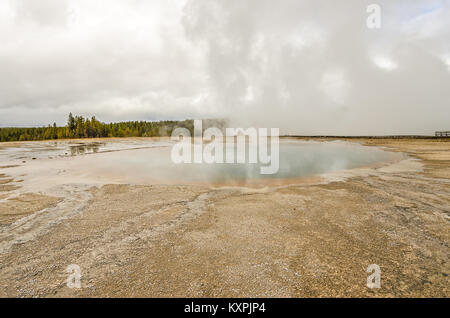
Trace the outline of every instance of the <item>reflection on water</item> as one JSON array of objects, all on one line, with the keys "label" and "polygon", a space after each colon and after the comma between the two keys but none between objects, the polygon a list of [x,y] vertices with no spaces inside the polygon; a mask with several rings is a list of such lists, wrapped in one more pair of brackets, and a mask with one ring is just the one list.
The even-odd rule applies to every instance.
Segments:
[{"label": "reflection on water", "polygon": [[319,174],[364,166],[388,160],[393,160],[402,156],[396,153],[386,152],[380,149],[339,142],[281,142],[280,147],[280,163],[278,173],[271,175],[260,174],[261,164],[209,164],[205,163],[175,164],[171,161],[170,153],[171,147],[156,148],[110,153],[102,159],[89,156],[89,170],[95,169],[98,173],[110,175],[129,182],[138,183],[199,183],[240,184],[257,180],[266,180],[305,177]]},{"label": "reflection on water", "polygon": [[105,143],[93,142],[91,143],[85,144],[69,145],[71,156],[80,155],[91,153],[97,153],[101,147],[105,146]]},{"label": "reflection on water", "polygon": [[81,142],[67,141],[61,140],[63,141],[50,141],[28,142],[13,143],[13,144],[0,147],[0,162],[9,162],[17,160],[24,161],[31,160],[32,158],[41,159],[51,159],[69,156],[76,156],[95,153],[133,149],[148,148],[163,145],[168,145],[167,142],[151,140],[135,140],[107,141],[103,142],[86,140]]},{"label": "reflection on water", "polygon": [[29,176],[41,184],[45,178],[55,184],[71,182],[92,184],[97,183],[105,184],[110,183],[159,184],[184,184],[197,183],[220,184],[245,184],[255,182],[261,183],[285,182],[289,179],[309,176],[369,165],[380,162],[402,159],[402,154],[388,152],[372,147],[367,147],[352,143],[340,142],[306,142],[286,140],[280,142],[279,167],[278,173],[271,175],[260,175],[261,164],[206,164],[208,163],[176,164],[171,161],[171,142],[167,140],[133,140],[98,142],[51,142],[23,143],[18,146],[0,148],[0,166],[18,164],[17,174]]}]

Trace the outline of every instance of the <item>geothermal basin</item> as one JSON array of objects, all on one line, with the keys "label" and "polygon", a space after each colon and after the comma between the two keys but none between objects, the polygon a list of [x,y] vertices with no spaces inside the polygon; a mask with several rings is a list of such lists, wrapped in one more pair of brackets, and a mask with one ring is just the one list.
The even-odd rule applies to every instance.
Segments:
[{"label": "geothermal basin", "polygon": [[[260,175],[260,164],[174,164],[171,159],[172,142],[168,139],[129,138],[5,143],[0,145],[0,297],[312,297],[449,297],[449,210],[450,150],[448,140],[369,138],[354,139],[318,138],[280,138],[279,171],[272,175]],[[382,288],[376,290],[367,288],[367,267],[376,263],[381,269]],[[82,274],[81,289],[67,288],[67,268],[72,264],[79,265]]]},{"label": "geothermal basin", "polygon": [[[113,183],[142,184],[196,184],[221,185],[266,185],[297,182],[306,177],[322,175],[327,173],[397,161],[405,158],[404,154],[385,151],[379,148],[363,146],[359,144],[339,141],[325,142],[282,140],[279,146],[279,170],[273,174],[261,174],[261,167],[271,165],[259,163],[248,163],[249,153],[248,146],[245,151],[247,163],[174,163],[171,157],[171,149],[175,143],[168,140],[145,139],[141,140],[88,141],[36,142],[13,144],[0,148],[0,166],[9,166],[8,175],[25,180],[20,185],[31,190],[35,187],[41,189],[66,183],[83,183],[95,185]],[[234,144],[235,153],[239,152]],[[224,145],[224,154],[228,147]]]}]

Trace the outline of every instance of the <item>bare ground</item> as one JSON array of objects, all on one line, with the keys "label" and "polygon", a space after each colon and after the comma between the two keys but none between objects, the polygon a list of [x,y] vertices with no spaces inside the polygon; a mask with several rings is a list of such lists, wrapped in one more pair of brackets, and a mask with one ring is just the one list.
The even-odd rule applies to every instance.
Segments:
[{"label": "bare ground", "polygon": [[[225,188],[212,188],[204,186],[151,186],[107,185],[100,188],[91,188],[87,196],[80,192],[79,200],[87,203],[75,209],[69,199],[27,193],[14,200],[0,199],[0,296],[5,297],[221,297],[393,297],[413,297],[450,296],[449,285],[450,141],[429,140],[360,139],[355,141],[408,153],[424,164],[424,172],[386,167],[373,170],[368,176],[356,175],[337,182],[294,185],[261,189]],[[68,264],[78,264],[82,272],[82,289],[71,289],[66,286]],[[367,276],[366,269],[372,263],[381,267],[381,289],[369,289],[366,285]],[[6,170],[2,171],[0,186],[11,186]]]}]

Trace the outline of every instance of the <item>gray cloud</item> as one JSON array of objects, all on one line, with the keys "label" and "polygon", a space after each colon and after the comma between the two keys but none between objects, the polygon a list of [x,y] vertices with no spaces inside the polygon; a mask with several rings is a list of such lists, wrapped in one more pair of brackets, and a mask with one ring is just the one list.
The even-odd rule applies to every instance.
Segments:
[{"label": "gray cloud", "polygon": [[[233,109],[237,123],[253,121],[256,125],[281,126],[286,132],[312,134],[318,133],[331,134],[341,133],[356,134],[431,133],[436,129],[443,129],[450,123],[450,89],[450,75],[443,59],[449,48],[444,45],[444,38],[449,38],[449,3],[441,1],[379,1],[382,6],[383,27],[378,30],[370,30],[365,26],[367,2],[358,0],[334,1],[281,1],[281,5],[274,6],[272,1],[210,1],[192,0],[188,5],[188,16],[185,21],[189,36],[207,46],[209,72],[219,105]],[[372,60],[376,57],[397,67],[390,71],[376,66]]]},{"label": "gray cloud", "polygon": [[314,134],[429,134],[436,130],[447,129],[450,122],[450,44],[450,1],[378,0],[382,8],[382,29],[371,30],[366,27],[366,7],[374,1],[281,0],[276,3],[268,0],[245,0],[130,1],[112,0],[103,5],[93,1],[33,0],[1,2],[0,7],[0,70],[0,125],[17,125],[44,124],[54,121],[64,123],[68,111],[96,116],[103,120],[156,119],[195,117],[229,117],[235,125],[281,127],[283,133]]}]

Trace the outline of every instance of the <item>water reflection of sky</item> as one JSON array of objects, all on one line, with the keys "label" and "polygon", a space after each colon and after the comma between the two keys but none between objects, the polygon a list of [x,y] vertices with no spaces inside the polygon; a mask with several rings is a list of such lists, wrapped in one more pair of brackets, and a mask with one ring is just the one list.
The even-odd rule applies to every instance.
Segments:
[{"label": "water reflection of sky", "polygon": [[[165,142],[132,140],[114,141],[102,142],[85,140],[87,141],[52,141],[30,142],[25,142],[8,145],[3,145],[0,148],[0,162],[11,161],[22,161],[38,159],[51,159],[60,157],[75,156],[104,152],[117,151],[129,149],[139,149],[143,147],[150,147],[157,146]],[[167,141],[165,144],[168,145]]]},{"label": "water reflection of sky", "polygon": [[[171,159],[171,141],[139,140],[124,140],[107,142],[49,142],[25,143],[20,147],[0,147],[0,165],[15,164],[21,165],[17,172],[32,175],[37,181],[46,178],[61,178],[61,182],[98,182],[107,183],[111,182],[144,184],[167,183],[219,183],[240,184],[256,180],[284,179],[311,176],[369,165],[383,161],[399,159],[401,154],[388,152],[374,147],[365,147],[358,144],[341,142],[318,142],[284,141],[280,143],[279,164],[279,172],[272,175],[264,175],[260,173],[261,164],[205,164],[174,164]],[[248,159],[248,148],[245,155]]]},{"label": "water reflection of sky", "polygon": [[[194,183],[199,182],[204,183],[240,183],[252,180],[260,180],[294,178],[321,174],[370,165],[379,162],[399,158],[400,154],[383,151],[377,148],[361,146],[357,144],[337,142],[282,142],[280,146],[278,174],[264,175],[260,173],[262,164],[232,164],[222,163],[216,164],[198,163],[176,164],[172,162],[170,154],[171,147],[137,149],[124,152],[120,151],[89,158],[89,170],[93,169],[103,175],[111,175],[128,182],[139,183]],[[248,148],[246,154],[248,163]]]}]

